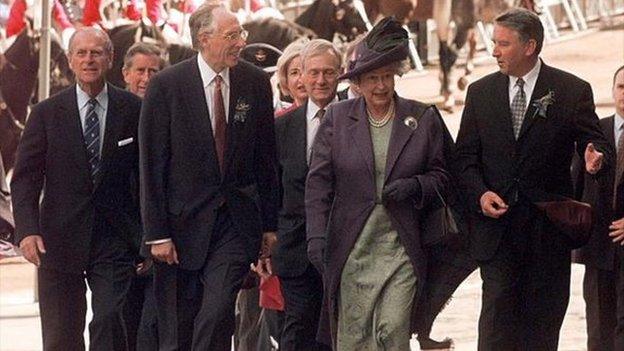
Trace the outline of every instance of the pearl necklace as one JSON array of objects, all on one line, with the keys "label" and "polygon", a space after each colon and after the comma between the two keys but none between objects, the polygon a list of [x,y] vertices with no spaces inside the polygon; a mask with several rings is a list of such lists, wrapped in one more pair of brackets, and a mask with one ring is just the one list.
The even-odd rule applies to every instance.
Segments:
[{"label": "pearl necklace", "polygon": [[367,108],[367,112],[369,124],[373,127],[378,128],[380,128],[386,125],[393,116],[394,114],[394,102],[392,102],[388,110],[384,115],[382,119],[378,121],[373,118],[371,111]]}]

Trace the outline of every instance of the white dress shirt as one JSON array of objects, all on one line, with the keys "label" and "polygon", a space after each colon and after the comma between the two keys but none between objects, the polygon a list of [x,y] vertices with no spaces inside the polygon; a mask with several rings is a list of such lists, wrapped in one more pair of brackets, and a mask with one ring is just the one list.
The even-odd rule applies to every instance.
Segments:
[{"label": "white dress shirt", "polygon": [[524,89],[526,100],[525,112],[528,107],[531,101],[532,96],[540,70],[541,66],[541,59],[538,59],[534,67],[526,74],[522,77],[509,76],[509,99],[510,107],[517,92],[519,88],[516,85],[517,80],[521,77],[524,81]]},{"label": "white dress shirt", "polygon": [[[320,108],[319,106],[314,103],[311,99],[308,99],[306,111],[306,154],[308,163],[310,162],[312,145],[317,132],[321,122],[316,115]],[[338,100],[337,96],[324,108],[326,112],[329,105],[334,102]]]},{"label": "white dress shirt", "polygon": [[[212,129],[214,136],[215,129],[214,104],[213,100],[215,91],[215,78],[217,74],[205,61],[200,53],[197,57],[200,74],[203,85],[206,100]],[[221,76],[222,80],[221,88],[225,112],[226,122],[229,120],[229,95],[230,89],[229,68],[226,68],[218,73]]]},{"label": "white dress shirt", "polygon": [[[106,121],[106,117],[108,105],[108,96],[107,83],[102,90],[95,98],[98,103],[95,109],[99,119],[100,134],[99,138],[100,146],[100,156],[101,154],[103,145]],[[85,130],[87,114],[89,108],[88,103],[91,98],[84,90],[82,90],[78,84],[76,84],[77,104],[78,106],[83,134]]]}]

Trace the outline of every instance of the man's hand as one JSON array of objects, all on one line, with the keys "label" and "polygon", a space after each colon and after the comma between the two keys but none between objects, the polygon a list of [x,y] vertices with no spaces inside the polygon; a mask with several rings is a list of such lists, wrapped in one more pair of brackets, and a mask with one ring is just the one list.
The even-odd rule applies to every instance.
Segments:
[{"label": "man's hand", "polygon": [[491,191],[487,191],[480,197],[480,204],[483,214],[489,217],[497,219],[507,212],[508,206],[497,194]]},{"label": "man's hand", "polygon": [[624,218],[620,219],[612,222],[612,223],[609,228],[610,230],[609,235],[612,239],[613,244],[614,243],[619,243],[619,244],[624,246]]},{"label": "man's hand", "polygon": [[603,160],[604,158],[604,154],[596,150],[592,143],[589,143],[587,146],[584,154],[586,171],[590,174],[595,175],[602,167]]},{"label": "man's hand", "polygon": [[277,237],[276,232],[264,232],[263,235],[261,247],[260,258],[270,258],[272,253],[272,250],[274,246],[277,241]]},{"label": "man's hand", "polygon": [[167,242],[156,244],[151,245],[151,254],[155,260],[168,263],[170,265],[175,264],[179,264],[177,252],[174,243],[171,241]]},{"label": "man's hand", "polygon": [[39,253],[44,254],[46,253],[45,247],[43,241],[42,236],[37,234],[33,234],[25,237],[20,243],[19,247],[23,255],[28,261],[32,263],[38,267],[40,266],[40,260]]},{"label": "man's hand", "polygon": [[146,274],[152,266],[153,264],[153,259],[151,258],[146,258],[141,262],[136,265],[136,274],[140,276]]}]

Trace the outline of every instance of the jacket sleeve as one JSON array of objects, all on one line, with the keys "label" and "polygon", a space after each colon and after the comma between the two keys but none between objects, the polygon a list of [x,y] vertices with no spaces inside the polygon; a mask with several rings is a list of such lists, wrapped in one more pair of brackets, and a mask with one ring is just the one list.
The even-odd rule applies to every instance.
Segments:
[{"label": "jacket sleeve", "polygon": [[428,139],[429,147],[427,161],[427,171],[423,174],[416,176],[421,186],[422,194],[415,204],[416,209],[421,209],[433,201],[438,200],[438,192],[445,195],[449,180],[449,176],[444,149],[445,139],[443,133],[443,122],[436,108],[432,107],[426,110],[421,121],[427,121],[429,128]]},{"label": "jacket sleeve", "polygon": [[26,236],[35,234],[41,235],[39,212],[39,202],[44,183],[47,145],[44,118],[44,105],[38,104],[33,109],[27,121],[17,152],[17,158],[11,185],[14,216],[16,226],[15,241],[16,246]]},{"label": "jacket sleeve", "polygon": [[[596,149],[604,154],[603,167],[597,175],[601,176],[608,173],[608,169],[615,166],[616,162],[615,155],[615,151],[608,141],[601,128],[599,123],[599,119],[595,113],[595,108],[591,86],[584,82],[580,96],[575,100],[576,104],[574,108],[574,118],[577,134],[576,142],[577,148],[577,152],[581,160],[584,160],[584,152],[588,143],[592,143]],[[585,168],[584,162],[582,162],[581,169]]]},{"label": "jacket sleeve", "polygon": [[476,93],[473,86],[468,89],[465,107],[462,115],[460,127],[456,143],[456,155],[454,168],[457,172],[458,183],[468,202],[468,209],[476,212],[480,211],[480,196],[488,190],[483,179],[481,165],[482,145],[473,104],[474,104],[473,97]]},{"label": "jacket sleeve", "polygon": [[274,125],[274,113],[272,105],[272,96],[271,89],[268,77],[263,76],[258,94],[260,110],[257,115],[257,132],[254,156],[254,164],[256,178],[260,199],[260,205],[262,224],[262,228],[264,232],[273,231],[277,231],[277,214],[279,206],[279,187],[277,175],[277,158],[276,143]]},{"label": "jacket sleeve", "polygon": [[139,122],[139,159],[141,212],[144,230],[145,241],[150,242],[170,238],[170,230],[168,221],[167,186],[168,165],[170,154],[170,122],[171,118],[161,83],[156,76],[150,83],[143,102]]}]

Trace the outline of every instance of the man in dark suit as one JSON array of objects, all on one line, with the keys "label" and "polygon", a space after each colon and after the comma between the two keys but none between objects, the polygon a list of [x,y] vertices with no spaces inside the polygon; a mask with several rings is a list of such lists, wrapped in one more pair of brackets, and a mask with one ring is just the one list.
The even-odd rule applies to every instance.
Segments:
[{"label": "man in dark suit", "polygon": [[[124,310],[124,320],[128,338],[129,351],[152,351],[158,349],[158,341],[156,307],[153,282],[153,262],[147,246],[141,244],[141,249],[135,260],[136,274],[129,289]],[[164,68],[165,64],[160,48],[150,43],[137,42],[128,49],[125,56],[122,71],[127,90],[143,99],[150,80],[158,72]],[[139,183],[137,174],[136,186],[138,189]]]},{"label": "man in dark suit", "polygon": [[13,242],[14,225],[14,221],[13,216],[11,209],[11,203],[9,190],[6,181],[6,176],[4,168],[2,159],[0,157],[0,240],[7,240]]},{"label": "man in dark suit", "polygon": [[303,71],[302,80],[308,94],[308,101],[300,107],[276,120],[276,134],[281,175],[282,203],[279,219],[278,239],[272,253],[272,264],[276,273],[280,279],[285,302],[284,328],[281,337],[280,350],[290,351],[323,350],[328,347],[315,341],[323,295],[322,279],[320,274],[307,258],[306,226],[304,196],[305,185],[313,141],[327,105],[336,99],[336,92],[341,63],[341,56],[333,44],[325,40],[317,39],[306,44],[301,53]]},{"label": "man in dark suit", "polygon": [[546,65],[539,57],[543,39],[543,28],[538,17],[529,11],[514,9],[496,18],[493,40],[495,45],[493,54],[501,70],[481,79],[470,86],[457,140],[457,163],[459,179],[471,216],[470,251],[479,262],[483,284],[483,304],[479,324],[479,350],[556,350],[561,326],[569,299],[570,259],[571,241],[535,206],[536,202],[573,197],[570,169],[572,155],[576,151],[583,160],[585,171],[597,177],[605,176],[613,162],[613,150],[599,127],[590,85],[573,75]]},{"label": "man in dark suit", "polygon": [[[576,192],[582,201],[590,203],[595,207],[595,223],[590,241],[583,247],[573,253],[573,261],[586,265],[583,283],[583,294],[586,304],[586,311],[588,342],[587,346],[589,351],[611,351],[624,349],[624,325],[618,322],[624,315],[624,264],[621,245],[624,244],[624,183],[622,183],[622,170],[624,166],[624,144],[623,140],[624,136],[624,65],[614,73],[612,92],[616,110],[614,115],[600,120],[600,125],[609,142],[618,152],[616,167],[610,169],[609,175],[602,182],[589,175],[579,172],[579,167],[573,167],[573,176],[578,179]],[[613,201],[614,192],[618,200]]]},{"label": "man in dark suit", "polygon": [[111,66],[113,54],[112,44],[106,33],[94,28],[83,28],[74,33],[69,43],[69,63],[78,83],[33,107],[18,149],[12,187],[17,241],[26,259],[38,266],[38,286],[44,350],[84,350],[83,332],[86,310],[85,277],[92,293],[93,318],[89,325],[91,350],[127,350],[126,337],[122,322],[122,309],[133,272],[133,262],[137,252],[140,235],[138,196],[132,193],[132,180],[138,172],[137,128],[141,101],[132,94],[105,83],[105,73]]},{"label": "man in dark suit", "polygon": [[196,10],[190,18],[191,38],[199,55],[164,70],[152,79],[145,97],[140,121],[141,209],[147,244],[151,245],[151,254],[157,260],[155,282],[160,350],[229,350],[234,329],[234,303],[243,279],[253,261],[257,258],[263,236],[273,236],[277,224],[278,190],[271,90],[267,74],[250,64],[238,60],[247,36],[234,15],[221,6],[206,3]]}]

